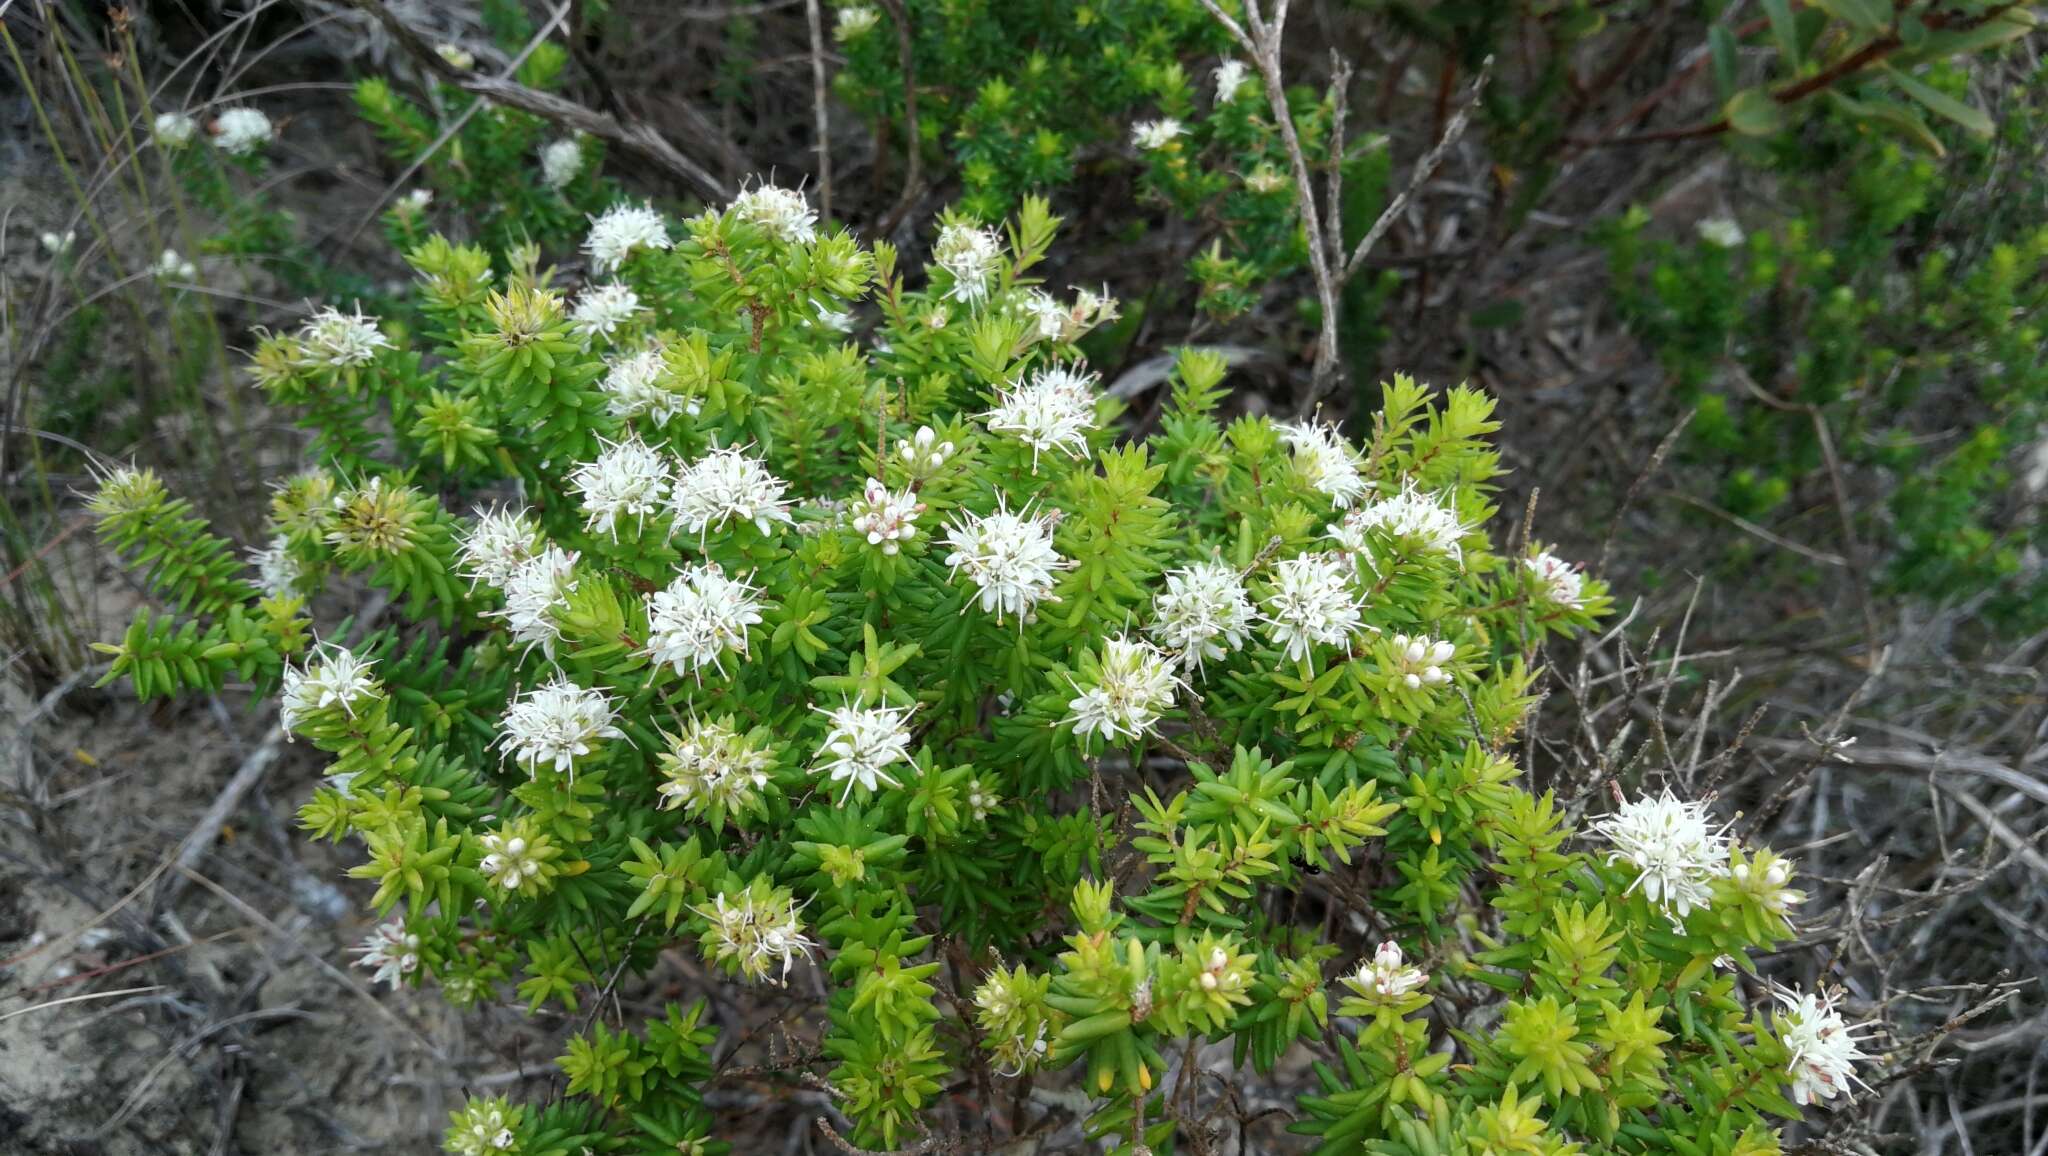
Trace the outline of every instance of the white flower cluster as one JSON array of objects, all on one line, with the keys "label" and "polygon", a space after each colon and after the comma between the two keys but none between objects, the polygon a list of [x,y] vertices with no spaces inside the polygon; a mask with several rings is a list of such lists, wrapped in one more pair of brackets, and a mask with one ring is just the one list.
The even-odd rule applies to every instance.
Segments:
[{"label": "white flower cluster", "polygon": [[157,115],[154,119],[152,129],[153,138],[160,148],[175,150],[187,146],[196,134],[198,126],[193,117],[181,112],[169,111]]},{"label": "white flower cluster", "polygon": [[840,43],[846,43],[861,37],[877,26],[880,16],[876,8],[864,4],[838,9],[833,38]]},{"label": "white flower cluster", "polygon": [[486,613],[503,618],[512,638],[530,647],[536,644],[551,658],[560,634],[554,615],[566,605],[567,596],[576,589],[575,566],[579,556],[576,552],[564,550],[550,543],[543,546],[514,568],[501,587],[505,601],[504,609]]},{"label": "white flower cluster", "polygon": [[1425,495],[1410,487],[1395,495],[1375,500],[1347,513],[1328,534],[1348,551],[1360,552],[1365,549],[1367,531],[1378,530],[1395,539],[1416,545],[1429,552],[1451,556],[1462,565],[1462,540],[1471,528],[1460,522],[1448,496],[1437,498]]},{"label": "white flower cluster", "polygon": [[1769,911],[1782,916],[1805,901],[1807,893],[1789,886],[1793,873],[1791,861],[1766,851],[1760,851],[1746,861],[1738,860],[1729,868],[1728,878],[1736,890],[1754,897],[1757,903]]},{"label": "white flower cluster", "polygon": [[1116,319],[1119,315],[1119,302],[1105,291],[1100,294],[1084,289],[1077,290],[1072,306],[1062,305],[1047,292],[1034,288],[1025,295],[1019,306],[1032,325],[1031,335],[1037,340],[1071,344],[1098,326]]},{"label": "white flower cluster", "polygon": [[675,528],[702,536],[735,520],[752,522],[763,535],[771,533],[774,524],[793,521],[783,496],[787,485],[768,471],[760,461],[730,447],[716,450],[684,468],[676,478],[671,492]]},{"label": "white flower cluster", "polygon": [[391,348],[391,342],[381,331],[377,318],[362,314],[359,304],[353,313],[344,313],[330,306],[321,308],[298,330],[297,337],[305,362],[313,366],[342,369],[367,365],[374,359],[378,350]]},{"label": "white flower cluster", "polygon": [[69,253],[73,247],[76,237],[75,230],[68,230],[62,234],[47,232],[42,233],[39,240],[44,250],[53,257],[61,257]]},{"label": "white flower cluster", "polygon": [[1548,552],[1540,552],[1524,560],[1525,566],[1541,588],[1542,596],[1555,605],[1577,610],[1585,604],[1584,576],[1574,565]]},{"label": "white flower cluster", "polygon": [[1141,151],[1156,151],[1164,148],[1186,133],[1184,125],[1176,118],[1166,117],[1161,119],[1136,122],[1132,127],[1132,144]]},{"label": "white flower cluster", "polygon": [[1052,532],[1056,520],[1049,516],[1030,517],[1000,507],[987,517],[968,516],[947,527],[947,543],[953,548],[946,561],[955,576],[963,570],[979,590],[981,611],[996,613],[999,622],[1007,613],[1028,621],[1039,601],[1059,601],[1052,593],[1057,571],[1073,566],[1054,550]]},{"label": "white flower cluster", "polygon": [[1172,702],[1179,683],[1169,659],[1151,644],[1121,637],[1105,640],[1091,686],[1073,683],[1078,696],[1069,701],[1069,719],[1078,735],[1100,734],[1110,741],[1120,737],[1135,739],[1149,731]]},{"label": "white flower cluster", "polygon": [[570,312],[572,328],[587,341],[600,336],[609,341],[619,327],[629,324],[645,311],[637,294],[629,287],[616,281],[586,287],[578,296]]},{"label": "white flower cluster", "polygon": [[1182,665],[1200,668],[1206,660],[1219,660],[1246,643],[1256,614],[1244,586],[1234,569],[1218,561],[1204,561],[1166,575],[1166,589],[1155,597],[1150,634],[1167,650],[1177,654]]},{"label": "white flower cluster", "polygon": [[956,223],[943,226],[932,250],[932,262],[951,275],[953,282],[947,293],[948,297],[971,306],[986,300],[990,290],[989,282],[1001,260],[1001,243],[994,230]]},{"label": "white flower cluster", "polygon": [[989,431],[1013,434],[1032,448],[1034,472],[1041,454],[1055,449],[1072,458],[1085,458],[1089,453],[1087,434],[1096,428],[1095,375],[1056,365],[1040,369],[1026,381],[1011,384],[1010,388],[998,391],[998,404],[984,416]]},{"label": "white flower cluster", "polygon": [[1869,1031],[1869,1025],[1850,1028],[1836,1006],[1836,995],[1793,992],[1775,993],[1784,1007],[1775,1018],[1778,1038],[1791,1054],[1788,1071],[1792,1078],[1791,1098],[1801,1106],[1834,1099],[1839,1094],[1854,1095],[1852,1085],[1863,1083],[1855,1072],[1856,1061],[1872,1058],[1862,1048],[1858,1033]]},{"label": "white flower cluster", "polygon": [[406,931],[402,919],[393,919],[378,926],[351,951],[357,956],[356,965],[373,971],[371,983],[384,983],[395,990],[406,978],[418,970],[420,963],[420,937]]},{"label": "white flower cluster", "polygon": [[474,526],[458,543],[460,563],[473,588],[477,581],[502,590],[521,567],[534,556],[541,542],[540,529],[524,509],[514,510],[508,507],[498,507],[478,514]]},{"label": "white flower cluster", "polygon": [[1399,674],[1404,684],[1411,689],[1444,685],[1451,680],[1451,674],[1444,669],[1455,655],[1456,647],[1452,643],[1420,636],[1411,637],[1404,634],[1395,634],[1392,641],[1398,665],[1395,673]]},{"label": "white flower cluster", "polygon": [[907,724],[911,708],[866,708],[848,705],[831,709],[812,707],[829,718],[831,726],[816,755],[817,769],[826,773],[830,781],[847,784],[841,796],[842,805],[856,785],[872,792],[884,785],[895,787],[902,785],[888,773],[888,768],[907,760],[911,734]]},{"label": "white flower cluster", "polygon": [[247,107],[225,109],[216,118],[213,128],[216,147],[229,155],[242,156],[253,153],[271,142],[275,134],[275,129],[269,117],[258,109]]},{"label": "white flower cluster", "polygon": [[1612,845],[1608,863],[1626,862],[1639,873],[1628,890],[1640,888],[1647,899],[1670,917],[1676,926],[1695,908],[1704,909],[1711,904],[1713,881],[1727,871],[1730,851],[1725,826],[1717,830],[1711,825],[1704,803],[1680,800],[1667,788],[1660,795],[1626,802],[1612,814],[1594,824],[1594,830]]},{"label": "white flower cluster", "polygon": [[1421,988],[1428,981],[1428,974],[1420,969],[1406,964],[1404,953],[1398,943],[1388,939],[1379,945],[1372,959],[1362,963],[1349,984],[1362,995],[1396,999]]},{"label": "white flower cluster", "polygon": [[992,789],[985,785],[981,779],[977,777],[969,780],[966,790],[966,804],[974,821],[983,822],[997,808],[1002,798]]},{"label": "white flower cluster", "polygon": [[298,561],[289,551],[289,539],[285,534],[275,535],[265,546],[249,550],[248,559],[257,572],[257,584],[266,597],[276,598],[294,595],[303,577],[302,569]]},{"label": "white flower cluster", "polygon": [[917,531],[916,520],[925,508],[910,489],[893,493],[879,480],[869,477],[864,486],[862,496],[849,504],[852,526],[872,546],[879,547],[886,556],[900,553],[901,545],[915,537]]},{"label": "white flower cluster", "polygon": [[465,1107],[461,1118],[449,1134],[449,1144],[459,1156],[482,1156],[511,1149],[517,1142],[517,1137],[510,1129],[500,1102],[472,1099]]},{"label": "white flower cluster", "polygon": [[1234,59],[1224,59],[1212,73],[1216,104],[1221,105],[1233,102],[1249,77],[1249,68],[1244,62]]},{"label": "white flower cluster", "polygon": [[1738,222],[1728,217],[1701,219],[1696,226],[1697,235],[1706,243],[1724,249],[1733,249],[1742,246],[1746,240],[1746,235]]},{"label": "white flower cluster", "polygon": [[409,218],[415,217],[425,212],[432,204],[434,197],[432,189],[419,187],[411,190],[393,204],[394,210],[402,216]]},{"label": "white flower cluster", "polygon": [[632,435],[619,443],[605,443],[596,460],[580,464],[569,474],[568,483],[580,496],[587,527],[592,533],[604,533],[616,541],[620,519],[630,517],[643,528],[647,517],[658,513],[667,499],[671,484],[671,467],[667,458]]},{"label": "white flower cluster", "polygon": [[1340,554],[1302,554],[1275,564],[1271,587],[1262,600],[1268,636],[1284,649],[1290,661],[1305,660],[1317,644],[1346,646],[1360,625],[1362,605],[1351,584],[1353,569]]},{"label": "white flower cluster", "polygon": [[152,274],[161,280],[189,282],[195,281],[198,276],[197,266],[189,259],[184,257],[174,249],[166,248],[150,268]]},{"label": "white flower cluster", "polygon": [[359,703],[380,694],[379,684],[369,671],[373,664],[341,646],[325,642],[317,647],[301,668],[285,663],[281,677],[279,722],[287,737],[299,729],[308,715],[315,711],[338,706],[352,719]]},{"label": "white flower cluster", "polygon": [[800,192],[764,183],[741,192],[732,203],[729,211],[740,220],[755,226],[782,243],[810,243],[816,240],[818,215]]},{"label": "white flower cluster", "polygon": [[722,655],[737,650],[745,658],[749,649],[748,628],[763,622],[759,591],[745,581],[727,576],[717,564],[690,565],[664,589],[653,593],[648,600],[649,634],[644,652],[658,665],[667,664],[679,675],[693,674],[701,680],[701,669],[708,664],[723,673]]},{"label": "white flower cluster", "polygon": [[658,789],[664,809],[685,806],[692,812],[719,805],[731,811],[747,804],[768,782],[774,756],[770,750],[754,747],[728,724],[691,717],[682,735],[669,737],[669,748],[659,759],[664,779]]},{"label": "white flower cluster", "polygon": [[671,241],[661,215],[649,205],[624,203],[613,206],[594,219],[583,246],[597,271],[607,273],[615,271],[635,252],[646,249],[670,249]]},{"label": "white flower cluster", "polygon": [[667,371],[661,350],[650,347],[608,361],[608,372],[600,383],[600,389],[607,397],[608,409],[613,416],[628,419],[644,415],[657,425],[664,424],[681,413],[695,414],[700,406],[696,400],[666,386]]},{"label": "white flower cluster", "polygon": [[1312,487],[1329,497],[1337,509],[1349,509],[1370,487],[1370,483],[1361,475],[1355,453],[1344,436],[1332,426],[1308,422],[1296,423],[1280,423],[1277,427],[1293,452],[1294,458],[1303,475]]},{"label": "white flower cluster", "polygon": [[542,147],[540,154],[542,182],[547,188],[559,191],[572,183],[582,170],[584,163],[583,148],[580,140],[574,137],[555,139]]},{"label": "white flower cluster", "polygon": [[543,868],[543,859],[534,853],[539,849],[529,844],[528,838],[501,830],[484,834],[479,841],[486,853],[479,862],[477,869],[493,883],[507,891],[517,890],[525,883],[539,876]]},{"label": "white flower cluster", "polygon": [[768,979],[771,968],[778,969],[774,982],[784,982],[798,955],[808,959],[814,942],[805,936],[793,901],[779,893],[765,898],[752,888],[733,897],[721,892],[715,895],[711,906],[692,909],[710,923],[701,940],[714,961],[734,966],[741,976],[754,982]]},{"label": "white flower cluster", "polygon": [[473,53],[454,42],[442,42],[435,45],[435,53],[446,63],[458,70],[467,71],[474,68],[476,61]]},{"label": "white flower cluster", "polygon": [[583,688],[559,674],[547,683],[511,701],[501,718],[499,744],[519,765],[536,774],[543,765],[572,776],[576,760],[590,755],[601,740],[626,737],[613,723],[614,715],[610,699],[599,691]]}]

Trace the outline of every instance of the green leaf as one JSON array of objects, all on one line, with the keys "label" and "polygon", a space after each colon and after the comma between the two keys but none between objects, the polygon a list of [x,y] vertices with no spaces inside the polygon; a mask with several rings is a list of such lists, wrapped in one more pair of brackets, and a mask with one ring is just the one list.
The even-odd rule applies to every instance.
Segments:
[{"label": "green leaf", "polygon": [[1942,92],[1908,73],[1894,69],[1888,69],[1895,83],[1909,96],[1936,114],[1979,136],[1988,137],[1994,132],[1995,126],[1989,115]]},{"label": "green leaf", "polygon": [[1716,24],[1710,29],[1709,38],[1713,73],[1717,94],[1723,100],[1730,99],[1736,92],[1738,77],[1738,46],[1732,31],[1724,25]]},{"label": "green leaf", "polygon": [[1749,88],[1736,93],[1724,106],[1724,113],[1733,131],[1745,136],[1760,137],[1774,135],[1785,127],[1787,119],[1784,108],[1763,88]]},{"label": "green leaf", "polygon": [[1938,157],[1946,154],[1945,147],[1924,120],[1906,108],[1883,101],[1866,102],[1847,97],[1839,93],[1829,92],[1827,97],[1853,119],[1872,128],[1884,130]]},{"label": "green leaf", "polygon": [[1786,63],[1788,71],[1796,72],[1800,68],[1801,57],[1796,20],[1792,11],[1790,0],[1763,0],[1763,7],[1768,18],[1772,37]]}]

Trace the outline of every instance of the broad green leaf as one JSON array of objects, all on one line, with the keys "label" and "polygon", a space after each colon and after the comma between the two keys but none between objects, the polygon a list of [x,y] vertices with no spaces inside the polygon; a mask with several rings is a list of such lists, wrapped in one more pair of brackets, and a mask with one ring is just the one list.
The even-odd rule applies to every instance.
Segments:
[{"label": "broad green leaf", "polygon": [[1763,7],[1768,18],[1772,37],[1786,63],[1788,71],[1796,72],[1800,65],[1801,57],[1797,27],[1790,0],[1763,0]]},{"label": "broad green leaf", "polygon": [[1816,7],[1866,33],[1876,33],[1888,28],[1894,7],[1890,0],[1815,0]]},{"label": "broad green leaf", "polygon": [[1736,93],[1726,104],[1724,113],[1734,131],[1744,136],[1759,137],[1772,135],[1784,129],[1787,120],[1784,108],[1763,88],[1749,88]]}]

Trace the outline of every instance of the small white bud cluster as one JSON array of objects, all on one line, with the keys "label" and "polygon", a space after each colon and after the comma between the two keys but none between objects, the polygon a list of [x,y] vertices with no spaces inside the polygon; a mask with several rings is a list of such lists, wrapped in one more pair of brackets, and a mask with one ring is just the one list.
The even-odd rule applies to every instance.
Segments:
[{"label": "small white bud cluster", "polygon": [[940,469],[956,451],[955,443],[949,440],[939,442],[937,433],[929,426],[921,426],[911,438],[899,440],[897,447],[898,453],[915,477],[926,477]]},{"label": "small white bud cluster", "polygon": [[1452,643],[1420,636],[1413,637],[1403,634],[1395,634],[1392,640],[1397,666],[1395,672],[1409,689],[1441,686],[1451,681],[1451,674],[1444,669],[1455,655],[1456,647]]},{"label": "small white bud cluster", "polygon": [[583,146],[578,138],[569,137],[553,140],[542,147],[540,154],[542,182],[547,188],[558,191],[567,187],[581,173],[584,163]]},{"label": "small white bud cluster", "polygon": [[851,524],[870,546],[878,547],[886,555],[899,554],[902,544],[914,538],[917,532],[916,520],[925,508],[910,489],[893,493],[879,479],[869,478],[866,482],[861,497],[850,504]]}]

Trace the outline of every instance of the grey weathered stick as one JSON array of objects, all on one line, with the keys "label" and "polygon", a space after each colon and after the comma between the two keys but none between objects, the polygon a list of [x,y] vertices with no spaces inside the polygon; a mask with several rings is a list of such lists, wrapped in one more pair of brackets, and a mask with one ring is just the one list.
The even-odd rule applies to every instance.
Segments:
[{"label": "grey weathered stick", "polygon": [[217,840],[228,819],[239,807],[243,799],[274,765],[282,751],[285,736],[280,728],[271,728],[263,741],[248,755],[178,847],[173,860],[174,870],[165,875],[152,899],[152,911],[160,911],[176,899],[188,881],[185,871],[197,867]]},{"label": "grey weathered stick", "polygon": [[379,0],[351,0],[358,7],[377,18],[415,61],[447,82],[481,98],[535,114],[562,127],[618,145],[644,157],[710,199],[723,202],[732,196],[724,183],[642,121],[625,122],[556,95],[528,87],[510,79],[478,75],[455,68],[442,59],[423,38]]},{"label": "grey weathered stick", "polygon": [[824,40],[819,0],[807,0],[807,18],[811,49],[814,101],[814,130],[817,138],[816,149],[818,160],[819,189],[818,198],[821,217],[829,221],[831,217],[832,179]]}]

